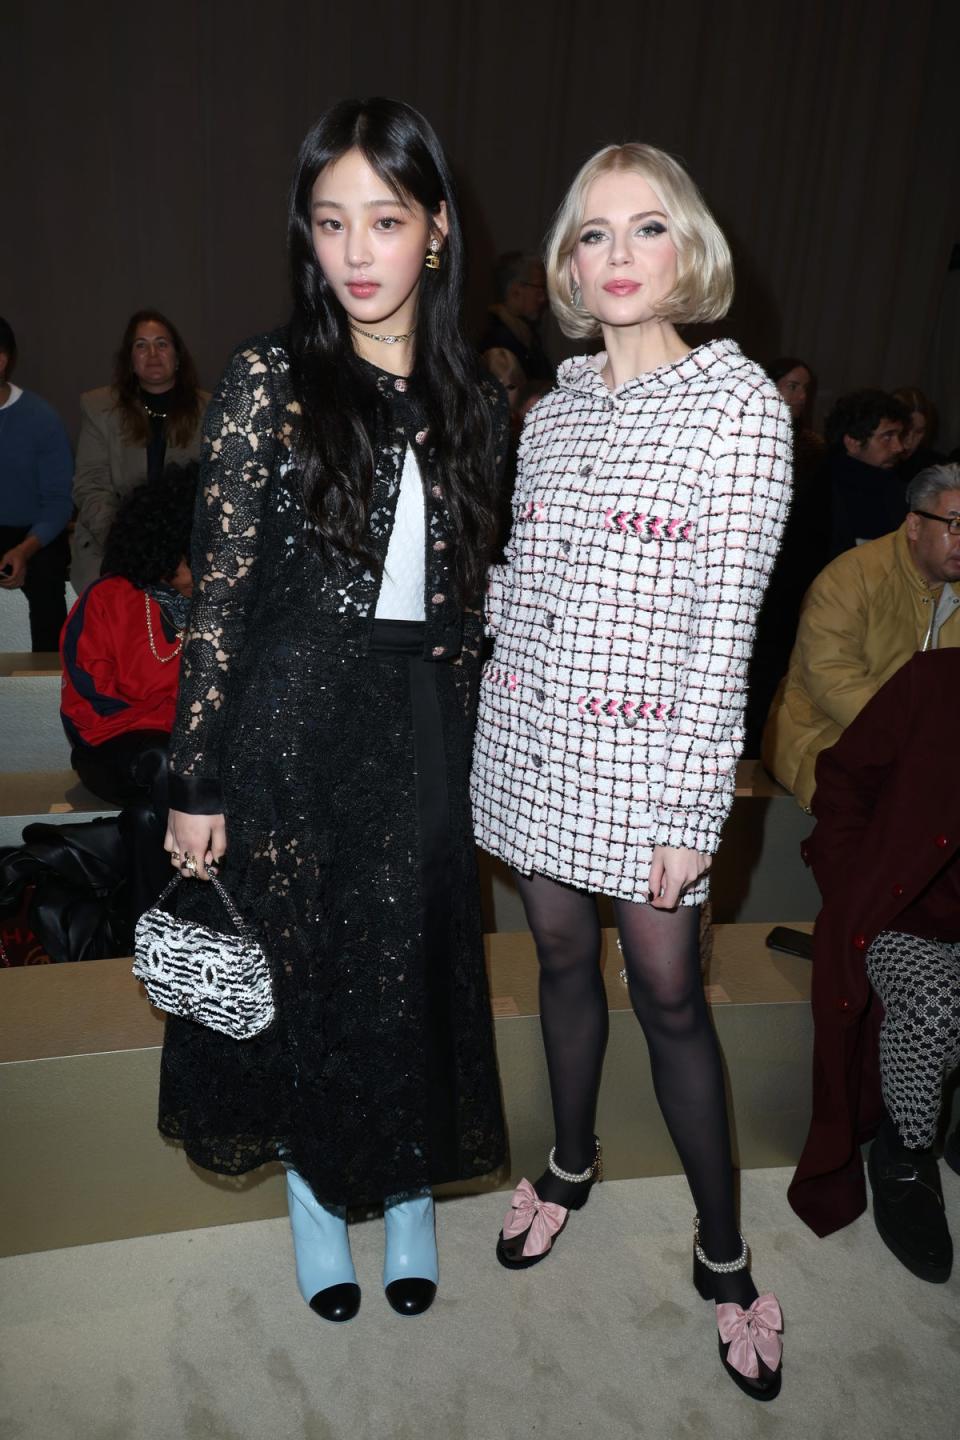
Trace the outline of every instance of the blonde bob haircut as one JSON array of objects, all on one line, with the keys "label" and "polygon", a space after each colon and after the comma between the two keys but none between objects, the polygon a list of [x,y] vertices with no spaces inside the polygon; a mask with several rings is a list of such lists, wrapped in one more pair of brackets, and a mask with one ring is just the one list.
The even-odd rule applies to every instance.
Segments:
[{"label": "blonde bob haircut", "polygon": [[595,179],[612,172],[631,172],[642,176],[655,192],[668,218],[668,229],[678,255],[676,285],[657,310],[658,317],[675,324],[712,322],[723,317],[731,306],[734,290],[733,264],[729,246],[694,181],[675,159],[662,150],[640,143],[604,146],[581,167],[557,212],[548,235],[545,260],[550,303],[561,330],[571,338],[592,338],[600,334],[600,323],[581,304],[574,303],[570,260],[578,241],[588,189]]}]

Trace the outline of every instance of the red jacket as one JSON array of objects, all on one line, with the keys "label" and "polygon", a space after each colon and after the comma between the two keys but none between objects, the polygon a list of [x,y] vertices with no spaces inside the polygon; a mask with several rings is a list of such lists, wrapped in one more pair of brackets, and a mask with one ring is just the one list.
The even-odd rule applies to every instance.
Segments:
[{"label": "red jacket", "polygon": [[105,577],[90,584],[70,611],[61,634],[62,683],[61,718],[71,745],[95,746],[134,729],[152,729],[169,732],[173,726],[181,657],[162,664],[151,651],[145,607],[150,607],[155,647],[161,658],[176,652],[178,643],[164,623],[159,605],[131,582],[121,577]]},{"label": "red jacket", "polygon": [[866,1207],[866,1195],[859,1144],[873,1135],[882,1113],[877,1039],[883,1011],[867,980],[864,954],[880,931],[897,928],[897,917],[935,882],[960,848],[960,776],[955,761],[954,731],[960,708],[960,649],[951,648],[914,655],[873,697],[833,747],[818,756],[813,809],[818,824],[803,849],[825,901],[815,926],[812,992],[814,1027],[813,1114],[807,1142],[787,1194],[795,1211],[820,1236],[850,1224]]}]

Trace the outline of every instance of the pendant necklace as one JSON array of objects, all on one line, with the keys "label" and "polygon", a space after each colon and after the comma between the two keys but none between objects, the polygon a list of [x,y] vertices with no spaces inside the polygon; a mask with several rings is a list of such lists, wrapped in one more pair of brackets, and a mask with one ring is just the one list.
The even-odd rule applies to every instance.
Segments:
[{"label": "pendant necklace", "polygon": [[146,397],[142,391],[141,396],[141,402],[146,413],[152,419],[159,419],[165,421],[167,418],[167,412],[163,410],[156,410],[151,408]]}]

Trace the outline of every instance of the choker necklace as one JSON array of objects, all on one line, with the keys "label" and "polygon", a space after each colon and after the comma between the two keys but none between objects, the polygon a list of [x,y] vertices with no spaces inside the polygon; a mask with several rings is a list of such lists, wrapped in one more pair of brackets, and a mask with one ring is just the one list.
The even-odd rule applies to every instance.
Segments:
[{"label": "choker necklace", "polygon": [[146,413],[153,419],[161,419],[166,420],[168,413],[164,410],[153,410],[145,397],[141,394],[141,402]]},{"label": "choker necklace", "polygon": [[406,341],[414,336],[415,330],[401,334],[381,334],[364,329],[350,322],[351,330],[372,340],[391,345]]}]

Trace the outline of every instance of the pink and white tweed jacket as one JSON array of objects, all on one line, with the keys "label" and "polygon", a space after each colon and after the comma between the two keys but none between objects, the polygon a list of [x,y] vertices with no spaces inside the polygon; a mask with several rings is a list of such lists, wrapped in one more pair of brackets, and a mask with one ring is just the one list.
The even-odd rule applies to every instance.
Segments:
[{"label": "pink and white tweed jacket", "polygon": [[[512,533],[504,564],[492,571],[486,616],[495,647],[483,677],[471,788],[478,844],[524,874],[536,873],[619,899],[644,900],[654,844],[715,852],[732,801],[743,732],[746,674],[757,613],[779,543],[788,506],[791,441],[790,417],[771,381],[729,340],[717,340],[610,391],[598,372],[606,357],[576,357],[560,366],[557,386],[529,415],[521,441]],[[707,877],[683,898],[695,904],[707,895]]]}]

